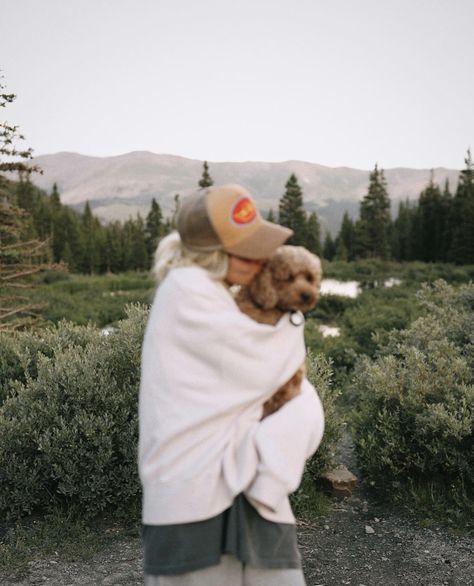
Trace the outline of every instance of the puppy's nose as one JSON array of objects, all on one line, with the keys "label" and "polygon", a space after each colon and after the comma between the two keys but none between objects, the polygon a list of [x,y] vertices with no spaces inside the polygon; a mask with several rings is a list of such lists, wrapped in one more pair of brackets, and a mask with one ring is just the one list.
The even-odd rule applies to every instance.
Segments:
[{"label": "puppy's nose", "polygon": [[300,297],[302,302],[305,303],[306,303],[311,300],[311,295],[308,293],[301,293]]}]

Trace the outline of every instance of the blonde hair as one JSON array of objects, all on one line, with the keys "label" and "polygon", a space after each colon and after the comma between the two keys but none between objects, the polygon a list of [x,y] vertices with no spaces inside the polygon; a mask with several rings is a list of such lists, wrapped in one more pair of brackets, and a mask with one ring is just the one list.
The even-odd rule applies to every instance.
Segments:
[{"label": "blonde hair", "polygon": [[152,273],[158,284],[162,281],[170,270],[175,267],[192,266],[198,266],[205,269],[217,280],[223,280],[227,274],[228,268],[228,256],[226,252],[219,250],[208,252],[199,252],[191,250],[184,246],[177,231],[174,231],[160,241],[154,256],[154,264],[152,269]]}]

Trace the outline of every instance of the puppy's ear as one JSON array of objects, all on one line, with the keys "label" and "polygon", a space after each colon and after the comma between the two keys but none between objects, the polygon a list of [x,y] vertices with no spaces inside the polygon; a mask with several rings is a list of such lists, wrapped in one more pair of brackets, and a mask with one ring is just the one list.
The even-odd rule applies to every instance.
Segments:
[{"label": "puppy's ear", "polygon": [[275,307],[278,301],[277,292],[273,285],[272,273],[267,264],[263,269],[250,284],[249,290],[251,298],[261,307],[264,309],[271,309]]},{"label": "puppy's ear", "polygon": [[284,281],[289,280],[292,274],[292,265],[294,265],[297,260],[297,256],[295,253],[297,249],[295,246],[284,245],[279,247],[274,255],[270,260],[268,264],[271,268],[272,273],[277,280]]},{"label": "puppy's ear", "polygon": [[285,259],[282,258],[274,260],[276,261],[272,263],[272,271],[276,279],[283,281],[286,281],[290,279],[292,273],[290,265]]}]

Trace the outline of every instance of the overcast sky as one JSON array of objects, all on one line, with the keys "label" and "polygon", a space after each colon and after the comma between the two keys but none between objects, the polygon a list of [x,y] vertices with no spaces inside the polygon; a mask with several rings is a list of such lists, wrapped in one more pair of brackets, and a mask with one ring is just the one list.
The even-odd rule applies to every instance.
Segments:
[{"label": "overcast sky", "polygon": [[0,65],[8,91],[18,94],[16,102],[0,113],[1,118],[19,124],[35,154],[69,151],[106,157],[140,149],[212,161],[267,161],[302,160],[328,165],[371,169],[377,161],[384,169],[399,166],[419,168],[446,167],[462,169],[467,148],[474,145],[474,0],[0,0]]}]

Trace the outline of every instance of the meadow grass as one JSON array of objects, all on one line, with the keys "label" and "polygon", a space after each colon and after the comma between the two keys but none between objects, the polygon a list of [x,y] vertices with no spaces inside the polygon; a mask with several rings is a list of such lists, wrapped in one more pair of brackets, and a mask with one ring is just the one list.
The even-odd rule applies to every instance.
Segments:
[{"label": "meadow grass", "polygon": [[[147,305],[151,303],[155,289],[153,280],[148,272],[129,272],[120,274],[90,275],[71,274],[62,272],[48,272],[39,279],[34,288],[26,292],[32,303],[44,304],[44,309],[40,312],[45,320],[55,323],[63,319],[79,324],[92,323],[100,327],[112,324],[125,317],[125,306],[130,303],[139,302]],[[397,303],[397,299],[404,296],[403,291],[415,292],[424,282],[430,283],[441,278],[452,284],[465,283],[474,279],[474,265],[458,266],[452,264],[411,262],[400,263],[368,259],[351,262],[336,261],[323,263],[324,278],[338,279],[343,281],[354,280],[360,281],[364,289],[374,290],[372,297],[392,296],[386,303]],[[331,295],[322,298],[311,316],[326,324],[339,326],[346,310],[364,304],[363,295],[357,300]],[[401,284],[392,288],[397,291],[392,294],[382,287],[376,287],[390,278],[400,279]]]},{"label": "meadow grass", "polygon": [[154,282],[147,272],[131,272],[122,274],[95,275],[91,276],[63,273],[55,274],[47,273],[37,282],[35,287],[26,293],[32,302],[45,305],[40,314],[45,321],[56,323],[64,319],[80,325],[92,323],[101,328],[125,318],[125,306],[131,303],[151,304],[155,288]]}]

